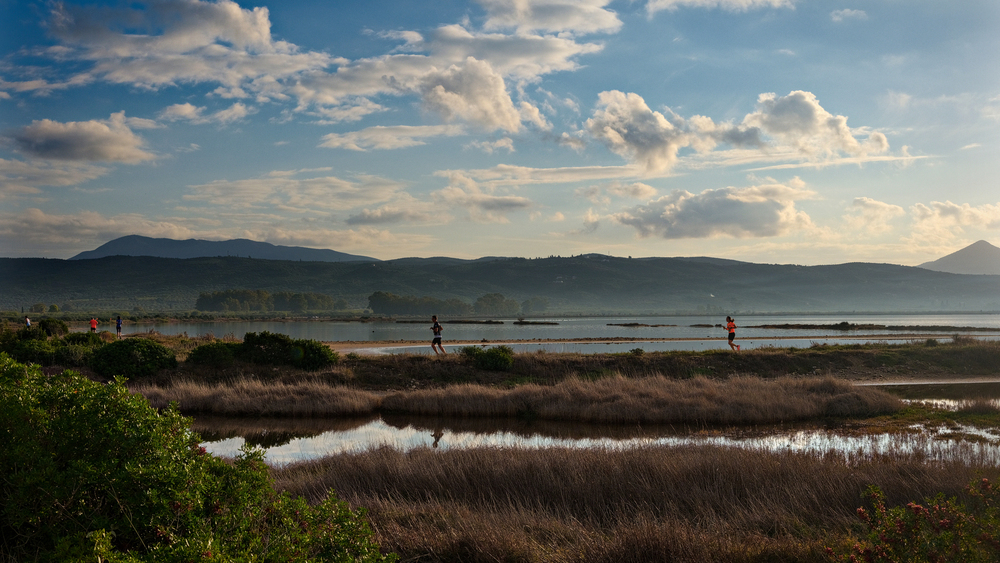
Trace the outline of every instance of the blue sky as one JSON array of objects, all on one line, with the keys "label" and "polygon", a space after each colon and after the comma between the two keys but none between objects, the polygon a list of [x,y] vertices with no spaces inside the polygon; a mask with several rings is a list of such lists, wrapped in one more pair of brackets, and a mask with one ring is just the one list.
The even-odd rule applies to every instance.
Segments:
[{"label": "blue sky", "polygon": [[123,235],[218,240],[237,238],[336,250],[384,259],[412,256],[563,256],[594,252],[623,256],[712,256],[767,263],[828,264],[859,261],[917,265],[984,239],[1000,246],[1000,4],[992,0],[963,1],[649,0],[310,1],[248,2],[182,0],[115,2],[0,1],[0,255],[66,258]]}]

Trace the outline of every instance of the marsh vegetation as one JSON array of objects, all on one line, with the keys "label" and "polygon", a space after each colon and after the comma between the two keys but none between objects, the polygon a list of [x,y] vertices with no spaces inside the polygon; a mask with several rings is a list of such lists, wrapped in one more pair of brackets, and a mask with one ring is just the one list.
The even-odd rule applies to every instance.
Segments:
[{"label": "marsh vegetation", "polygon": [[[901,449],[873,456],[842,452],[769,451],[711,446],[639,446],[624,448],[477,448],[440,450],[419,448],[404,452],[388,447],[348,453],[268,469],[275,489],[316,503],[337,496],[355,509],[365,507],[375,543],[408,561],[673,561],[800,562],[828,560],[866,542],[871,526],[857,517],[858,507],[874,510],[868,488],[877,485],[887,506],[901,506],[941,494],[972,501],[966,485],[980,478],[996,479],[996,466],[974,456],[945,462]],[[334,417],[405,414],[611,423],[621,425],[664,423],[690,425],[704,429],[814,420],[859,432],[924,423],[999,426],[1000,417],[994,404],[976,400],[953,410],[911,406],[883,391],[854,382],[932,378],[939,381],[994,377],[1000,372],[1000,344],[969,339],[791,349],[768,348],[744,352],[633,352],[622,354],[513,354],[509,365],[490,367],[477,363],[475,354],[453,354],[438,358],[411,355],[338,357],[329,365],[309,370],[282,363],[258,363],[234,354],[232,361],[196,363],[199,347],[220,343],[213,338],[161,337],[152,333],[144,336],[176,352],[179,366],[128,381],[128,387],[161,408],[175,400],[183,411],[250,416]],[[982,542],[998,540],[996,530]]]}]

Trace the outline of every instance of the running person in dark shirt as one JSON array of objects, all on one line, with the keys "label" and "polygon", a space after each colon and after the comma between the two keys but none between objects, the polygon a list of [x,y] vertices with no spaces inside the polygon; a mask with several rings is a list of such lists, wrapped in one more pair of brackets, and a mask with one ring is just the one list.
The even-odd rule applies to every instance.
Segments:
[{"label": "running person in dark shirt", "polygon": [[446,353],[442,345],[442,337],[441,335],[443,328],[438,322],[436,314],[432,318],[433,325],[430,327],[434,335],[431,346],[437,356],[439,354],[446,354]]}]

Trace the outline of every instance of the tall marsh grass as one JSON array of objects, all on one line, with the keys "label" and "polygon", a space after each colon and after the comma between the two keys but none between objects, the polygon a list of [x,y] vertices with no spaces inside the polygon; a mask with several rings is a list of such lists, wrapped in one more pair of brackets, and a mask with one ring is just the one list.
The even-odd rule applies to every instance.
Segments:
[{"label": "tall marsh grass", "polygon": [[384,395],[326,383],[319,379],[284,382],[274,382],[245,378],[219,385],[184,380],[167,386],[136,383],[130,389],[147,397],[154,406],[162,407],[175,400],[183,411],[218,414],[268,416],[354,416],[381,412],[420,415],[471,417],[521,417],[601,423],[761,424],[829,417],[866,417],[894,412],[902,407],[902,402],[885,392],[869,387],[859,387],[831,378],[794,378],[764,379],[744,377],[721,381],[698,378],[677,381],[661,377],[629,378],[619,376],[590,381],[572,378],[551,386],[528,384],[509,389],[464,384],[429,390],[397,391]]},{"label": "tall marsh grass", "polygon": [[386,411],[422,415],[509,417],[529,416],[550,420],[572,420],[601,423],[661,423],[758,424],[826,417],[865,417],[893,412],[902,407],[901,401],[882,391],[857,386],[830,378],[783,378],[775,380],[741,377],[720,381],[700,377],[689,380],[672,380],[661,377],[627,378],[619,376],[590,381],[572,378],[552,386],[529,384],[506,390],[470,385],[459,385],[440,389],[391,393],[382,400],[381,408]]},{"label": "tall marsh grass", "polygon": [[129,384],[130,390],[145,396],[153,407],[163,408],[176,401],[183,411],[236,416],[285,416],[304,417],[368,415],[376,410],[380,400],[376,394],[342,386],[331,386],[320,380],[302,380],[290,382],[266,381],[249,378],[244,378],[222,384],[213,384],[194,381],[180,381],[168,386],[139,382]]},{"label": "tall marsh grass", "polygon": [[549,561],[554,562],[611,561],[824,561],[823,545],[839,545],[860,530],[855,514],[867,485],[876,484],[886,492],[889,504],[902,504],[941,492],[953,496],[980,473],[995,476],[997,469],[961,463],[930,463],[924,458],[903,453],[871,459],[854,458],[850,455],[760,451],[707,446],[643,447],[622,450],[549,448],[540,450],[493,448],[438,451],[425,448],[403,453],[389,448],[339,455],[271,470],[277,487],[317,501],[331,490],[352,504],[366,507],[380,544],[401,554],[403,561]]}]

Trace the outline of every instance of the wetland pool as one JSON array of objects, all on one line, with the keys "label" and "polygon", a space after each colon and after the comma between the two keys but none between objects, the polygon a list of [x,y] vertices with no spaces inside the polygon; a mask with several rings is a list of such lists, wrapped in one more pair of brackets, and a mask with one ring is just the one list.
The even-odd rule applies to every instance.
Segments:
[{"label": "wetland pool", "polygon": [[[804,424],[727,428],[692,428],[664,425],[603,425],[556,421],[398,416],[374,416],[357,419],[315,419],[195,417],[192,429],[201,435],[206,449],[215,455],[234,456],[245,443],[263,448],[267,463],[278,465],[388,446],[403,451],[421,448],[453,449],[487,447],[539,449],[544,448],[605,448],[707,446],[750,448],[769,451],[796,451],[823,454],[832,452],[855,458],[870,458],[882,455],[905,454],[920,456],[927,461],[959,461],[1000,465],[1000,429],[986,430],[962,426],[912,427],[900,432],[861,433],[856,429]],[[1000,401],[1000,383],[947,384],[937,383],[922,385],[893,385],[884,387],[906,399],[933,402],[960,401],[989,396]]]}]

